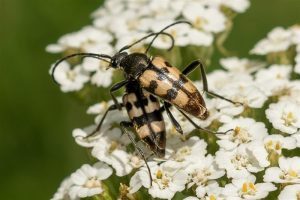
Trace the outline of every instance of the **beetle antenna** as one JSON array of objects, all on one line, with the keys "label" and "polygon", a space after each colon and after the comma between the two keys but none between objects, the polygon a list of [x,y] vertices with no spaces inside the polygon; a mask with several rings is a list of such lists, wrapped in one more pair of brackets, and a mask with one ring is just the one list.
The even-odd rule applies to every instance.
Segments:
[{"label": "beetle antenna", "polygon": [[59,84],[56,80],[54,76],[54,73],[57,68],[59,65],[60,64],[64,61],[73,57],[79,56],[83,56],[83,58],[88,57],[90,57],[104,61],[108,63],[110,63],[111,62],[103,58],[105,58],[111,59],[111,56],[104,54],[88,53],[74,53],[76,54],[72,54],[64,57],[58,60],[54,65],[51,71],[51,76],[54,82],[59,85]]},{"label": "beetle antenna", "polygon": [[[149,44],[145,52],[146,53],[148,52],[152,45],[159,35],[159,34],[164,33],[162,32],[169,28],[175,25],[185,23],[185,24],[189,24],[191,27],[192,25],[190,22],[186,21],[178,21],[176,22],[175,22],[169,25],[162,29],[158,32],[157,33],[150,43]],[[172,48],[170,49],[172,49],[174,45],[172,45]],[[172,37],[174,40],[173,36]]]},{"label": "beetle antenna", "polygon": [[142,38],[141,38],[135,42],[129,45],[127,45],[123,47],[119,50],[119,53],[130,48],[138,43],[139,43],[144,40],[147,39],[147,38],[155,35],[155,39],[157,36],[157,35],[162,34],[170,37],[170,38],[172,42],[171,46],[168,50],[172,49],[174,45],[175,41],[173,36],[171,34],[163,32],[164,31],[160,31],[160,32],[151,33],[146,36]]}]

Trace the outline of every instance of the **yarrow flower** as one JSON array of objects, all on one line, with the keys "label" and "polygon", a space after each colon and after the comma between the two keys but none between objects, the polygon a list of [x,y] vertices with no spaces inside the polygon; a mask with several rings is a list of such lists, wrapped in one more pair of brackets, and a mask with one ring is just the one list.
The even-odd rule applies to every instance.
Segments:
[{"label": "yarrow flower", "polygon": [[112,169],[108,165],[98,162],[93,165],[85,164],[68,178],[63,181],[60,187],[51,200],[68,199],[78,199],[82,198],[89,197],[100,194],[104,192],[102,181],[108,178],[112,173]]},{"label": "yarrow flower", "polygon": [[274,128],[275,128],[285,133],[291,134],[295,133],[299,130],[300,126],[300,117],[299,104],[295,103],[291,101],[280,101],[277,103],[270,104],[270,106],[266,111],[266,115],[270,122],[273,124]]},{"label": "yarrow flower", "polygon": [[297,184],[293,185],[289,185],[285,187],[284,188],[280,194],[279,193],[278,200],[295,199],[299,199],[300,191],[300,184]]},{"label": "yarrow flower", "polygon": [[[222,49],[222,44],[229,33],[233,24],[233,17],[246,11],[250,4],[250,0],[216,0],[188,1],[176,0],[130,1],[108,0],[92,14],[92,23],[75,32],[64,35],[56,43],[46,46],[48,52],[66,55],[77,53],[96,53],[109,55],[106,59],[99,60],[97,56],[73,58],[61,62],[55,69],[51,68],[50,73],[59,85],[63,92],[72,92],[81,100],[88,104],[87,114],[93,115],[94,121],[84,128],[73,129],[73,138],[78,145],[88,150],[94,164],[85,164],[64,180],[52,199],[56,200],[63,199],[76,200],[88,198],[102,199],[184,199],[188,200],[199,199],[261,199],[265,198],[292,199],[300,198],[300,159],[297,155],[297,151],[300,146],[300,84],[297,73],[300,74],[300,26],[292,26],[288,28],[277,27],[270,31],[265,38],[257,43],[250,53],[262,56],[255,60],[245,57],[224,57],[219,60],[220,66],[216,66],[206,77],[202,75],[202,80],[194,80],[195,76],[187,74],[203,97],[208,115],[204,121],[183,112],[173,105],[169,108],[160,104],[163,117],[162,121],[166,128],[160,134],[167,139],[160,158],[139,138],[146,140],[136,126],[126,128],[126,135],[121,122],[130,124],[127,110],[131,105],[124,105],[121,92],[109,93],[107,88],[121,80],[118,70],[111,68],[109,56],[113,56],[123,47],[133,43],[153,32],[159,32],[168,25],[176,21],[189,21],[191,25],[182,23],[165,30],[155,38],[146,55],[150,57],[160,53],[172,66],[185,64],[202,57],[206,59],[205,64],[209,64],[214,52]],[[129,53],[144,53],[154,37],[150,37],[125,50]],[[150,141],[159,140],[155,134],[149,134]],[[121,104],[120,110],[115,108],[115,100]],[[172,44],[174,38],[174,48],[170,51],[166,51]],[[146,108],[144,112],[148,112],[149,101],[145,102]],[[107,101],[110,95],[114,95],[116,99]],[[135,108],[143,110],[140,105],[136,103]],[[142,121],[151,123],[152,118]],[[184,72],[189,72],[191,68],[187,68]],[[183,134],[178,133],[181,127]],[[179,82],[174,84],[186,84]],[[194,98],[192,94],[188,98]]]},{"label": "yarrow flower", "polygon": [[279,166],[280,167],[272,167],[267,169],[265,174],[264,176],[264,180],[265,182],[284,183],[300,183],[300,157],[296,157],[290,158],[280,157],[278,162]]},{"label": "yarrow flower", "polygon": [[252,175],[250,175],[250,176],[239,179],[234,179],[231,184],[226,185],[223,191],[223,195],[228,199],[261,199],[265,198],[268,194],[270,192],[276,190],[276,187],[271,183],[255,183],[256,179],[256,177]]},{"label": "yarrow flower", "polygon": [[150,168],[153,179],[151,186],[148,172],[144,166],[134,175],[132,177],[130,182],[131,192],[132,193],[136,192],[142,186],[149,189],[149,193],[153,198],[171,199],[177,191],[183,191],[188,178],[187,172],[182,169],[175,167],[169,162],[166,162],[158,166],[157,163],[149,163]]}]

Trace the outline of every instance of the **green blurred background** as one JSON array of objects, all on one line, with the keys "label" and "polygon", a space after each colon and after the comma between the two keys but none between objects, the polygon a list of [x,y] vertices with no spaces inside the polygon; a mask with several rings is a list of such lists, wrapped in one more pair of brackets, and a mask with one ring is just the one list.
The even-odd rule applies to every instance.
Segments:
[{"label": "green blurred background", "polygon": [[[91,123],[92,119],[85,114],[86,107],[80,104],[68,95],[61,92],[57,86],[52,82],[48,73],[49,65],[60,57],[45,52],[45,46],[56,41],[61,35],[77,30],[91,22],[89,15],[99,6],[101,1],[97,0],[0,0],[0,199],[49,199],[55,192],[63,178],[68,175],[88,161],[85,150],[76,145],[71,136],[72,129],[76,127],[82,127]],[[237,52],[242,56],[247,56],[247,52],[251,49],[256,42],[275,26],[282,26],[286,27],[300,22],[300,0],[252,0],[252,6],[247,12],[238,16],[235,20],[233,30],[226,44],[227,49]]]}]

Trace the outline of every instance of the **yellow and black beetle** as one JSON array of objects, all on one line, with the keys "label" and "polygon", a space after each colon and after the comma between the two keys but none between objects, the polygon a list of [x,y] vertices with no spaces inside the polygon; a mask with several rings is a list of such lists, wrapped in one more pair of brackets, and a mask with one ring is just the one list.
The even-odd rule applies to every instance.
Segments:
[{"label": "yellow and black beetle", "polygon": [[[166,61],[160,57],[151,58],[146,55],[155,39],[161,34],[169,36],[172,40],[172,45],[170,49],[174,46],[174,40],[172,36],[164,31],[170,27],[182,23],[191,24],[186,21],[178,21],[167,26],[157,33],[151,33],[132,44],[124,46],[113,56],[103,54],[89,53],[82,53],[72,54],[57,61],[52,69],[52,76],[55,82],[54,74],[55,70],[60,63],[65,60],[75,56],[91,57],[109,62],[111,68],[121,69],[124,73],[125,80],[115,84],[110,88],[110,93],[114,103],[107,111],[103,117],[97,128],[91,135],[99,130],[108,111],[116,109],[121,109],[122,105],[126,107],[131,122],[121,122],[121,129],[128,135],[142,157],[146,161],[142,151],[137,147],[133,138],[127,133],[126,128],[130,127],[134,127],[139,138],[143,140],[158,157],[163,157],[165,149],[165,125],[162,116],[161,111],[165,110],[175,128],[178,132],[183,133],[179,124],[173,116],[169,109],[173,105],[198,129],[209,131],[200,127],[187,116],[186,113],[203,120],[209,116],[204,100],[200,93],[191,80],[185,77],[196,68],[200,67],[203,84],[203,89],[206,93],[233,103],[236,103],[208,90],[208,86],[204,67],[199,60],[194,61],[190,64],[181,72]],[[133,53],[129,54],[125,51],[140,42],[152,36],[154,36],[144,53]],[[126,88],[126,93],[123,97],[123,103],[119,103],[113,93],[113,92],[125,86]],[[153,112],[147,111],[147,103],[151,102],[151,108]],[[164,106],[159,109],[159,103],[157,98],[163,101]],[[150,170],[146,162],[149,172]]]}]

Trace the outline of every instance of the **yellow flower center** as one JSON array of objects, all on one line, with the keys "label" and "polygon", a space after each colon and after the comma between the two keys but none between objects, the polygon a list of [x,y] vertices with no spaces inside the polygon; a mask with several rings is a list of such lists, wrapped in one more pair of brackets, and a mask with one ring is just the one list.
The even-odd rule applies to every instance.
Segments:
[{"label": "yellow flower center", "polygon": [[238,126],[236,126],[233,133],[232,138],[233,136],[232,140],[234,141],[238,140],[239,143],[247,143],[249,140],[249,135],[247,130]]},{"label": "yellow flower center", "polygon": [[139,21],[137,20],[129,20],[127,23],[128,29],[131,30],[136,30],[139,26]]},{"label": "yellow flower center", "polygon": [[275,146],[275,150],[277,150],[277,151],[281,150],[281,144],[277,141]]},{"label": "yellow flower center", "polygon": [[108,153],[112,153],[116,148],[117,150],[118,144],[118,142],[114,141],[112,141],[108,151],[110,152]]},{"label": "yellow flower center", "polygon": [[156,180],[153,181],[156,182],[159,186],[162,190],[163,189],[169,186],[170,179],[169,181],[168,175],[164,174],[164,172],[160,169],[159,168],[156,172]]},{"label": "yellow flower center", "polygon": [[66,73],[67,79],[68,79],[72,81],[75,81],[75,79],[77,75],[74,71],[69,71]]},{"label": "yellow flower center", "polygon": [[181,162],[185,160],[186,156],[192,155],[191,154],[191,148],[187,146],[183,146],[185,147],[180,148],[177,152],[175,156],[175,160]]},{"label": "yellow flower center", "polygon": [[210,195],[209,198],[209,200],[216,200],[216,197],[214,195]]},{"label": "yellow flower center", "polygon": [[84,187],[90,188],[94,188],[101,187],[101,181],[99,180],[95,177],[92,177],[85,183]]},{"label": "yellow flower center", "polygon": [[198,16],[198,18],[197,16],[193,23],[194,27],[196,27],[196,28],[200,29],[204,26],[203,25],[207,23],[207,20],[202,18]]},{"label": "yellow flower center", "polygon": [[256,190],[255,186],[253,182],[248,182],[250,183],[245,182],[244,184],[243,182],[242,189],[242,193],[249,195],[254,195],[256,191]]},{"label": "yellow flower center", "polygon": [[298,176],[297,172],[291,169],[288,170],[288,175],[292,177],[296,177],[294,178],[298,177]]},{"label": "yellow flower center", "polygon": [[292,124],[292,123],[296,122],[297,119],[295,118],[292,112],[288,112],[287,114],[283,114],[282,119],[283,121],[284,119],[284,124],[287,126],[291,126]]},{"label": "yellow flower center", "polygon": [[160,169],[158,170],[157,170],[156,174],[156,178],[159,179],[161,179],[163,175],[163,173]]}]

